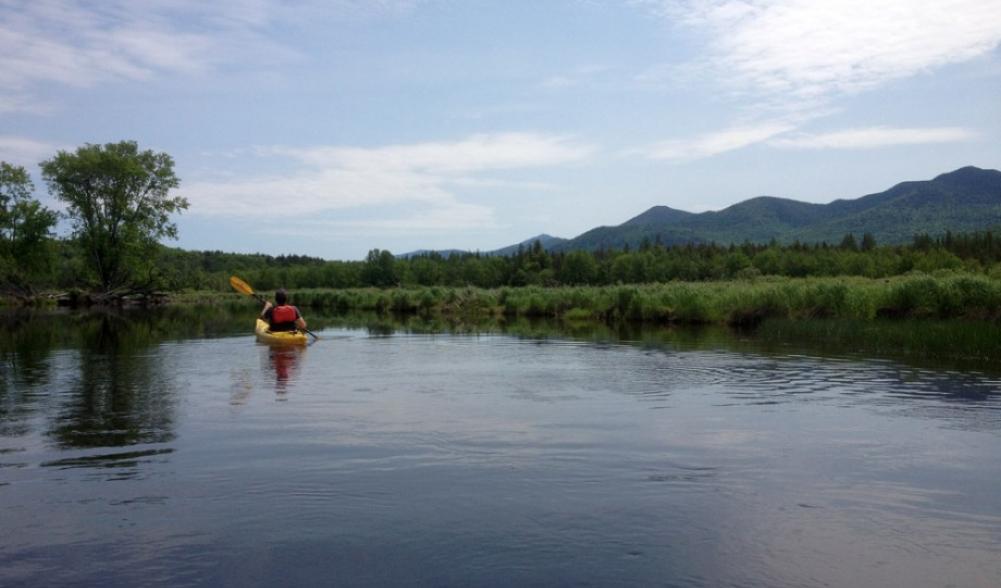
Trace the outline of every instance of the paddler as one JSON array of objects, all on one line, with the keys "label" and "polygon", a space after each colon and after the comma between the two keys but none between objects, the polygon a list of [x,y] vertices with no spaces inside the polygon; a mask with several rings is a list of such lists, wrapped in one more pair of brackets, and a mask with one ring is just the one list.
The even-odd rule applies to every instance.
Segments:
[{"label": "paddler", "polygon": [[287,304],[287,294],[286,290],[282,288],[277,290],[275,294],[275,305],[272,305],[269,301],[265,303],[260,316],[264,320],[270,324],[270,331],[274,332],[299,330],[304,331],[308,328],[306,322],[299,312],[297,307]]}]

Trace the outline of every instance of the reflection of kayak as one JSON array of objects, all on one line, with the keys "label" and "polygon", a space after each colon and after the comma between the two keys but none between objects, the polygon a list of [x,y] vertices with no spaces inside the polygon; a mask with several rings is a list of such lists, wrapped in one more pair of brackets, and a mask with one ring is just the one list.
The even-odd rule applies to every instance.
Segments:
[{"label": "reflection of kayak", "polygon": [[299,345],[307,343],[308,339],[306,333],[295,331],[273,332],[268,330],[270,325],[263,320],[257,318],[255,331],[258,341],[266,343]]}]

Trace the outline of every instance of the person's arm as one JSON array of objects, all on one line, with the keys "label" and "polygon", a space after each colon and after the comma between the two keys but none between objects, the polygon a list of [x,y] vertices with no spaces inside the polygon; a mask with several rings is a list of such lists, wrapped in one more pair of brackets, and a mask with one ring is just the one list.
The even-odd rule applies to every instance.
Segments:
[{"label": "person's arm", "polygon": [[307,329],[307,325],[305,319],[301,315],[297,307],[296,312],[297,317],[295,322],[296,326],[299,330],[303,330],[303,331]]},{"label": "person's arm", "polygon": [[272,305],[270,301],[266,301],[260,315],[261,318],[266,319],[267,317],[267,313],[272,307]]}]

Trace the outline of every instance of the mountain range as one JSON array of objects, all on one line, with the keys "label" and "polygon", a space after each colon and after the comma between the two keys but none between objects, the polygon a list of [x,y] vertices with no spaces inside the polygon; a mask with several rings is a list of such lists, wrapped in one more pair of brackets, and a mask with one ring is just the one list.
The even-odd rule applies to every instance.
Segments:
[{"label": "mountain range", "polygon": [[968,166],[938,176],[931,180],[902,182],[885,191],[852,199],[840,199],[823,205],[769,196],[751,198],[718,211],[693,213],[662,206],[655,206],[619,225],[597,227],[571,239],[541,235],[511,246],[485,253],[489,255],[508,255],[539,240],[543,247],[551,251],[618,249],[637,246],[645,240],[670,245],[713,242],[723,244],[745,242],[792,241],[837,243],[847,234],[871,233],[879,244],[896,244],[909,242],[915,234],[941,235],[948,231],[957,233],[998,228],[1001,224],[1001,171]]}]

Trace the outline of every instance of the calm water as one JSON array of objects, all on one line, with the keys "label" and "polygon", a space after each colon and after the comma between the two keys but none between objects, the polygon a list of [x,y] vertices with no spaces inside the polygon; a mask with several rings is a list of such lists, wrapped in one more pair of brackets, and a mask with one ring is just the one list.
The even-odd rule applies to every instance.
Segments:
[{"label": "calm water", "polygon": [[250,310],[236,315],[217,310],[197,315],[174,311],[147,317],[92,315],[6,316],[0,327],[0,586],[103,585],[353,585],[978,586],[1001,587],[1001,377],[990,369],[958,369],[849,353],[821,355],[808,345],[781,345],[723,331],[663,333],[635,344],[623,333],[533,332],[425,333],[318,320],[321,341],[305,349],[272,349],[252,341]]}]

